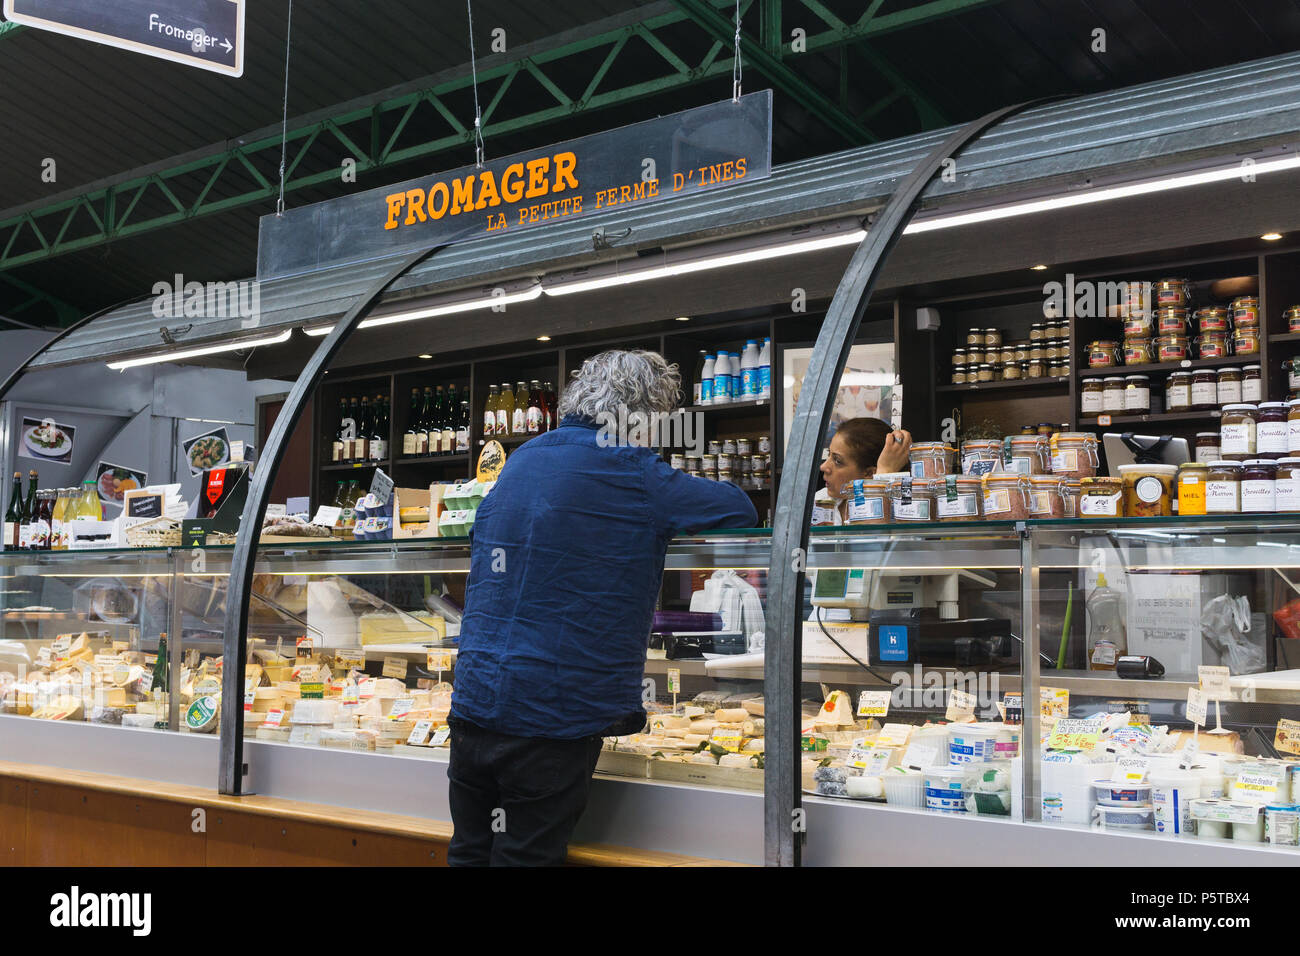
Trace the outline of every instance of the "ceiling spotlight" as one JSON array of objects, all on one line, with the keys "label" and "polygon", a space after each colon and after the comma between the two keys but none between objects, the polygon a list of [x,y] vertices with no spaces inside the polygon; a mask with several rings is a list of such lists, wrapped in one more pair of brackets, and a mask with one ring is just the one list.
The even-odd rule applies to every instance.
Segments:
[{"label": "ceiling spotlight", "polygon": [[1048,269],[1048,266],[1044,264],[1037,264],[1031,267],[1032,271],[1044,271]]},{"label": "ceiling spotlight", "polygon": [[537,341],[542,342],[547,342],[551,340],[551,336],[543,335],[537,337]]},{"label": "ceiling spotlight", "polygon": [[418,358],[425,360],[431,359],[434,357],[428,353],[422,353],[418,355]]},{"label": "ceiling spotlight", "polygon": [[686,322],[690,320],[690,317],[686,316],[676,316],[676,321],[682,322]]},{"label": "ceiling spotlight", "polygon": [[1283,238],[1282,234],[1278,232],[1269,232],[1260,236],[1261,239],[1267,241],[1276,241]]}]

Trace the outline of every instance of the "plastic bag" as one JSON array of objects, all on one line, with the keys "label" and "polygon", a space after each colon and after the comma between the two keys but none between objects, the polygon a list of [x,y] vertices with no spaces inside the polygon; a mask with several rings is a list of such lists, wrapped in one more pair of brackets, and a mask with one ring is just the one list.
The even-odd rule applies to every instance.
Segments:
[{"label": "plastic bag", "polygon": [[1205,606],[1202,613],[1202,632],[1204,639],[1220,656],[1233,675],[1255,673],[1263,670],[1267,667],[1266,655],[1263,648],[1247,640],[1245,635],[1251,632],[1251,615],[1248,599],[1244,596],[1221,595],[1210,600]]}]

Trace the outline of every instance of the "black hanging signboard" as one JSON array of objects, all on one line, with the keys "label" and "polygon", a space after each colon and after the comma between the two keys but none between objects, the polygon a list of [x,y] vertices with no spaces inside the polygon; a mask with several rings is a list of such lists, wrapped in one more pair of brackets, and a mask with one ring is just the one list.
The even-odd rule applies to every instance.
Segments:
[{"label": "black hanging signboard", "polygon": [[38,29],[48,30],[237,77],[243,74],[245,0],[3,0],[6,19]]},{"label": "black hanging signboard", "polygon": [[429,246],[510,235],[519,231],[612,209],[634,211],[648,203],[770,176],[772,92],[767,90],[728,100],[515,155],[370,190],[263,217],[260,223],[258,277],[262,281],[393,256]]}]

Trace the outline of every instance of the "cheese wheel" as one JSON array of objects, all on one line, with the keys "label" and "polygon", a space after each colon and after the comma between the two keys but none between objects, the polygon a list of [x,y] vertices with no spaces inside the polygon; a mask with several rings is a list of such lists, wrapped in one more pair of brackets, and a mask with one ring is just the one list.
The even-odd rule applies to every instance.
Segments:
[{"label": "cheese wheel", "polygon": [[742,730],[746,737],[758,737],[764,734],[765,721],[761,718],[756,720],[748,720],[742,723]]},{"label": "cheese wheel", "polygon": [[669,714],[657,715],[650,718],[650,725],[652,729],[669,728],[679,728],[683,730],[689,728],[691,724],[691,720],[684,716]]},{"label": "cheese wheel", "polygon": [[687,733],[683,739],[683,743],[688,747],[697,747],[702,743],[709,739],[707,735],[692,733]]},{"label": "cheese wheel", "polygon": [[765,752],[765,739],[762,737],[754,737],[744,741],[741,750],[747,752]]},{"label": "cheese wheel", "polygon": [[685,738],[688,733],[688,728],[678,727],[671,727],[667,728],[664,728],[664,735],[668,738]]},{"label": "cheese wheel", "polygon": [[707,720],[697,720],[692,722],[689,726],[690,733],[694,734],[709,735],[718,726],[718,721],[709,719]]},{"label": "cheese wheel", "polygon": [[733,709],[718,709],[713,715],[713,719],[723,724],[742,723],[750,718],[749,712],[743,708],[735,708]]},{"label": "cheese wheel", "polygon": [[753,764],[754,758],[746,754],[726,754],[719,759],[718,764],[721,767],[731,767],[750,768]]}]

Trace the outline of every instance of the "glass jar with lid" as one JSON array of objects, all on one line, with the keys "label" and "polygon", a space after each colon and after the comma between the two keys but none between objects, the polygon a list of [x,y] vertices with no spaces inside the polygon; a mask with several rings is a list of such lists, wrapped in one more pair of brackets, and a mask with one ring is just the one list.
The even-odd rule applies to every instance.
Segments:
[{"label": "glass jar with lid", "polygon": [[1102,378],[1083,378],[1081,386],[1081,414],[1086,415],[1096,415],[1104,412],[1104,404],[1103,400],[1104,386]]},{"label": "glass jar with lid", "polygon": [[1041,339],[1032,342],[1028,350],[1029,360],[1033,361],[1046,360],[1046,340]]},{"label": "glass jar with lid", "polygon": [[1177,278],[1168,278],[1158,280],[1152,283],[1152,290],[1156,309],[1175,308],[1186,309],[1190,304],[1190,285],[1187,279]]},{"label": "glass jar with lid", "polygon": [[1239,462],[1222,460],[1209,463],[1206,481],[1206,514],[1240,513],[1241,508],[1240,490],[1242,467]]},{"label": "glass jar with lid", "polygon": [[1155,340],[1156,361],[1163,363],[1180,362],[1192,358],[1190,339],[1183,335],[1167,334],[1158,336]]},{"label": "glass jar with lid", "polygon": [[1247,365],[1242,367],[1242,393],[1241,402],[1246,403],[1257,403],[1263,401],[1261,365]]},{"label": "glass jar with lid", "polygon": [[1240,462],[1257,458],[1257,419],[1258,411],[1256,405],[1243,403],[1230,405],[1223,408],[1220,421],[1220,448],[1224,460]]},{"label": "glass jar with lid", "polygon": [[1275,488],[1276,508],[1277,512],[1300,512],[1300,457],[1287,457],[1277,461],[1276,484]]},{"label": "glass jar with lid", "polygon": [[1300,390],[1300,358],[1290,358],[1285,360],[1281,364],[1281,368],[1287,377],[1287,385],[1288,391],[1293,391]]},{"label": "glass jar with lid", "polygon": [[934,521],[934,492],[932,486],[933,482],[925,479],[915,479],[909,474],[899,476],[891,475],[884,476],[888,487],[888,497],[893,522]]},{"label": "glass jar with lid", "polygon": [[1029,338],[1031,342],[1038,342],[1046,337],[1046,323],[1031,323]]},{"label": "glass jar with lid", "polygon": [[1015,354],[1015,347],[1008,345],[1002,345],[999,350],[999,361],[1005,365],[1017,361]]},{"label": "glass jar with lid", "polygon": [[1125,414],[1148,414],[1151,410],[1149,375],[1133,374],[1125,377],[1124,410]]},{"label": "glass jar with lid", "polygon": [[962,475],[948,475],[932,482],[931,487],[935,501],[936,520],[947,521],[967,521],[978,520],[982,515],[982,480],[980,476]]},{"label": "glass jar with lid", "polygon": [[1133,337],[1124,339],[1123,350],[1123,360],[1125,365],[1140,365],[1152,363],[1154,357],[1152,339],[1148,337]]},{"label": "glass jar with lid", "polygon": [[1123,332],[1125,339],[1136,338],[1150,338],[1153,334],[1154,325],[1151,315],[1147,313],[1131,313],[1124,319]]},{"label": "glass jar with lid", "polygon": [[1059,358],[1058,343],[1056,339],[1047,339],[1043,341],[1043,358],[1050,362],[1054,362]]},{"label": "glass jar with lid", "polygon": [[1234,326],[1237,330],[1247,329],[1258,330],[1260,326],[1259,301],[1258,296],[1243,296],[1232,300],[1231,306]]},{"label": "glass jar with lid", "polygon": [[1293,399],[1288,402],[1288,453],[1292,455],[1300,455],[1300,399]]},{"label": "glass jar with lid", "polygon": [[1024,378],[1025,367],[1027,363],[1011,361],[1004,364],[1002,370],[1004,380],[1018,380]]},{"label": "glass jar with lid", "polygon": [[1118,342],[1111,340],[1096,340],[1088,344],[1088,364],[1090,368],[1100,368],[1113,367],[1120,364],[1120,347]]},{"label": "glass jar with lid", "polygon": [[891,517],[887,483],[878,477],[863,479],[856,479],[850,483],[846,507],[847,512],[846,523],[851,525],[864,524],[881,524],[889,522]]},{"label": "glass jar with lid", "polygon": [[1221,459],[1220,438],[1219,432],[1198,432],[1195,437],[1195,461],[1203,463],[1207,463]]},{"label": "glass jar with lid", "polygon": [[1203,359],[1218,358],[1224,358],[1231,354],[1231,341],[1227,333],[1221,332],[1208,332],[1199,336],[1195,341],[1199,357]]},{"label": "glass jar with lid", "polygon": [[1185,336],[1188,329],[1187,310],[1180,308],[1161,308],[1156,311],[1155,326],[1158,336],[1171,335]]},{"label": "glass jar with lid", "polygon": [[1068,360],[1071,354],[1070,345],[1068,337],[1068,328],[1062,327],[1059,332],[1058,343],[1058,354],[1060,358]]},{"label": "glass jar with lid", "polygon": [[1124,516],[1123,497],[1123,483],[1120,478],[1107,476],[1080,479],[1080,494],[1077,505],[1078,516],[1082,518],[1111,518]]},{"label": "glass jar with lid", "polygon": [[984,344],[984,331],[980,328],[969,328],[966,337],[966,345],[972,347],[978,347],[982,348]]},{"label": "glass jar with lid", "polygon": [[1036,360],[1031,360],[1026,363],[1026,377],[1029,379],[1037,379],[1045,377],[1047,373],[1047,364],[1041,359]]},{"label": "glass jar with lid", "polygon": [[1189,411],[1191,407],[1191,395],[1192,373],[1183,371],[1170,373],[1166,381],[1165,400],[1165,408],[1167,412],[1182,412]]},{"label": "glass jar with lid", "polygon": [[1206,483],[1209,471],[1208,464],[1203,462],[1187,462],[1179,466],[1177,478],[1177,510],[1180,517],[1205,515],[1206,511]]},{"label": "glass jar with lid", "polygon": [[1004,443],[1004,466],[1006,471],[1028,476],[1048,473],[1050,469],[1050,450],[1048,438],[1036,434],[1032,435],[1011,436]]},{"label": "glass jar with lid", "polygon": [[976,375],[976,380],[982,383],[991,382],[996,380],[994,367],[990,364],[985,363],[977,366]]},{"label": "glass jar with lid", "polygon": [[1294,305],[1287,308],[1284,313],[1284,317],[1287,321],[1288,333],[1295,333],[1300,332],[1300,305]]},{"label": "glass jar with lid", "polygon": [[1284,402],[1265,402],[1258,405],[1257,418],[1257,454],[1260,459],[1278,459],[1289,455],[1288,405]]},{"label": "glass jar with lid", "polygon": [[1226,333],[1230,330],[1230,320],[1231,312],[1229,308],[1221,306],[1211,306],[1196,310],[1194,316],[1198,330],[1202,335],[1213,332]]},{"label": "glass jar with lid", "polygon": [[1123,377],[1117,376],[1110,376],[1103,380],[1104,389],[1103,396],[1103,411],[1107,413],[1123,413],[1125,403],[1125,381]]},{"label": "glass jar with lid", "polygon": [[1260,350],[1258,329],[1236,328],[1233,337],[1233,352],[1237,355],[1257,355]]},{"label": "glass jar with lid", "polygon": [[1015,342],[1013,347],[1014,351],[1014,360],[1018,362],[1023,362],[1029,360],[1030,343],[1026,341]]},{"label": "glass jar with lid", "polygon": [[1051,473],[1065,478],[1078,479],[1095,476],[1099,463],[1097,435],[1091,433],[1081,432],[1060,432],[1051,439]]},{"label": "glass jar with lid", "polygon": [[1193,410],[1205,410],[1217,407],[1217,373],[1211,369],[1201,369],[1192,373],[1191,398],[1191,406]]},{"label": "glass jar with lid", "polygon": [[1058,378],[1068,378],[1070,373],[1070,366],[1067,359],[1060,359],[1049,364],[1048,371],[1049,377]]},{"label": "glass jar with lid", "polygon": [[1276,485],[1277,467],[1273,459],[1253,459],[1245,462],[1241,471],[1240,501],[1242,513],[1272,513],[1276,511]]},{"label": "glass jar with lid", "polygon": [[963,347],[958,347],[953,350],[951,364],[955,367],[964,367],[968,361],[968,350]]},{"label": "glass jar with lid", "polygon": [[1218,370],[1216,378],[1216,394],[1217,402],[1220,406],[1230,404],[1241,403],[1243,400],[1241,392],[1242,376],[1241,368],[1225,367]]},{"label": "glass jar with lid", "polygon": [[1002,346],[1002,334],[1001,330],[994,328],[986,328],[984,331],[984,343],[986,347],[991,347],[996,348]]}]

